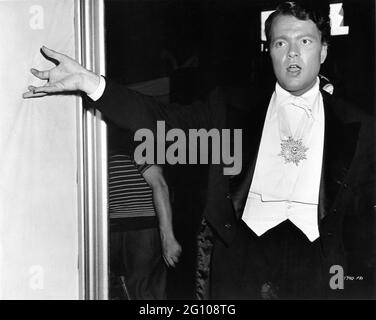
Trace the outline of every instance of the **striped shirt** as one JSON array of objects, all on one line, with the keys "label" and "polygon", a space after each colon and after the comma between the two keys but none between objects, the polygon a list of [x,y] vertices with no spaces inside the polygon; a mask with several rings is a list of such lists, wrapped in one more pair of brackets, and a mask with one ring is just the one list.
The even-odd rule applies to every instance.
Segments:
[{"label": "striped shirt", "polygon": [[116,154],[109,155],[108,167],[109,179],[109,212],[110,218],[150,217],[155,215],[152,190],[141,174],[150,166],[148,165],[138,166],[129,155],[116,153]]}]

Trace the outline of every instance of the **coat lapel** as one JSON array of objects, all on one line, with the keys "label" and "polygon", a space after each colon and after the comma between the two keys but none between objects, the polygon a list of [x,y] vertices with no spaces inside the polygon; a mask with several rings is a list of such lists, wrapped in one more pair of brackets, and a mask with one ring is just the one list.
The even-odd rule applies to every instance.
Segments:
[{"label": "coat lapel", "polygon": [[243,163],[242,170],[240,174],[231,178],[230,181],[230,190],[233,207],[236,215],[239,220],[242,216],[253,177],[256,163],[259,146],[262,134],[263,126],[269,102],[273,91],[271,90],[261,96],[261,98],[254,104],[256,107],[247,118],[249,120],[247,124],[243,129]]},{"label": "coat lapel", "polygon": [[340,106],[335,105],[336,102],[334,98],[325,92],[322,92],[325,114],[325,131],[324,140],[323,161],[320,186],[318,218],[320,222],[325,216],[329,214],[335,199],[341,187],[347,187],[345,180],[355,153],[358,139],[358,135],[360,127],[360,123],[356,122],[352,123],[343,123],[335,112],[335,108]]}]

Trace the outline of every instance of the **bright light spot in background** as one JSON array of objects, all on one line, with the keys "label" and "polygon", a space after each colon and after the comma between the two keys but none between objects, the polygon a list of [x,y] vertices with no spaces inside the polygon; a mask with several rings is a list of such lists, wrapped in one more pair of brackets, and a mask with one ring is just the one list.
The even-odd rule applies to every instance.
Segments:
[{"label": "bright light spot in background", "polygon": [[261,12],[261,39],[262,41],[266,41],[265,30],[265,22],[271,13],[275,11],[273,10],[269,11],[265,11]]},{"label": "bright light spot in background", "polygon": [[349,34],[349,28],[348,26],[344,26],[344,11],[342,5],[342,3],[337,3],[335,4],[330,4],[330,10],[331,30],[331,35],[345,35]]},{"label": "bright light spot in background", "polygon": [[[331,34],[332,36],[339,35],[345,35],[349,34],[349,28],[348,26],[344,26],[344,15],[343,4],[341,3],[336,3],[334,4],[330,4],[330,10],[331,30]],[[262,41],[266,41],[265,30],[264,25],[266,20],[269,16],[274,10],[270,10],[272,11],[265,11],[261,12],[261,39]]]}]

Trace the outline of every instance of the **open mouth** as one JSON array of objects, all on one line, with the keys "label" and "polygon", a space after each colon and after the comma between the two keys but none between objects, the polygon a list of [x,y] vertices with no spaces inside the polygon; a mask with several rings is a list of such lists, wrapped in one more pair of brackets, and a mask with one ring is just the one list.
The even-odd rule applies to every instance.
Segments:
[{"label": "open mouth", "polygon": [[301,69],[301,67],[297,64],[291,64],[287,67],[287,71],[293,73],[299,72]]}]

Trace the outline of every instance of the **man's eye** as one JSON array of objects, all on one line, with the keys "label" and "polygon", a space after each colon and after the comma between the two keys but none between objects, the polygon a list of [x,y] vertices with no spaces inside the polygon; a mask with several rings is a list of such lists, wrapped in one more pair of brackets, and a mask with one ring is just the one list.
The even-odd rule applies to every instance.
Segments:
[{"label": "man's eye", "polygon": [[274,45],[275,47],[280,48],[278,47],[283,47],[284,46],[284,42],[282,41],[276,41]]},{"label": "man's eye", "polygon": [[302,43],[305,45],[311,44],[312,42],[312,40],[308,39],[302,39]]}]

